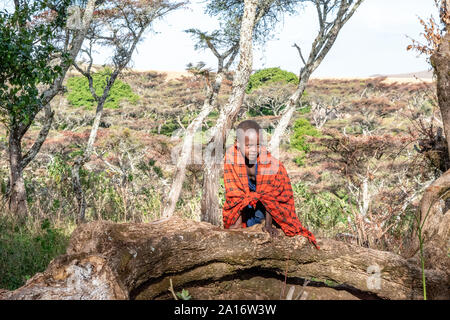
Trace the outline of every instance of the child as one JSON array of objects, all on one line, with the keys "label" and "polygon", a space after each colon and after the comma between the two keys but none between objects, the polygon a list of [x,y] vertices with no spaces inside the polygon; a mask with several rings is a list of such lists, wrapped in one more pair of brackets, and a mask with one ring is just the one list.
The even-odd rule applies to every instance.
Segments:
[{"label": "child", "polygon": [[226,150],[224,168],[224,182],[226,193],[226,199],[223,209],[223,220],[225,229],[245,228],[264,221],[263,230],[267,231],[271,236],[278,236],[278,230],[274,227],[278,225],[287,236],[294,236],[299,234],[306,237],[318,248],[314,235],[302,226],[296,214],[292,189],[288,175],[282,163],[271,155],[267,148],[261,145],[262,131],[259,125],[255,121],[247,120],[238,124],[235,144]]}]

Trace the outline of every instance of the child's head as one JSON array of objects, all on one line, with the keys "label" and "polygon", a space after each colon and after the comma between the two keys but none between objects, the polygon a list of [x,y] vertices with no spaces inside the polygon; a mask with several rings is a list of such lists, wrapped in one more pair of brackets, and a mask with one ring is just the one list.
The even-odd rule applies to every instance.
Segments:
[{"label": "child's head", "polygon": [[250,162],[254,163],[259,153],[260,135],[261,137],[262,132],[261,128],[258,123],[252,120],[245,120],[238,125],[236,132],[236,136],[239,148],[245,158],[247,158]]}]

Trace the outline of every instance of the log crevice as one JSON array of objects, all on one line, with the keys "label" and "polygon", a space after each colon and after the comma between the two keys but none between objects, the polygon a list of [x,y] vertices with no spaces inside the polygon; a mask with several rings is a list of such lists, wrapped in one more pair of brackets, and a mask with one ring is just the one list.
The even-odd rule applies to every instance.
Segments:
[{"label": "log crevice", "polygon": [[[263,269],[259,267],[254,267],[245,270],[221,277],[215,281],[207,280],[196,280],[186,283],[182,286],[173,283],[174,290],[178,292],[185,288],[200,287],[204,287],[213,284],[220,283],[224,283],[232,281],[237,281],[248,280],[255,276],[268,279],[276,279],[283,285],[285,278],[284,274],[281,274],[278,269]],[[369,291],[363,291],[357,288],[344,284],[328,285],[324,282],[295,277],[287,277],[284,293],[285,296],[289,287],[294,285],[303,287],[328,288],[338,291],[344,291],[361,300],[383,300],[383,298]],[[130,299],[145,299],[149,297],[145,295],[146,288],[140,288],[143,290],[136,295],[130,294]],[[157,295],[152,297],[152,299],[160,299],[171,298],[171,297],[167,290],[166,292],[161,292]],[[274,296],[278,298],[280,291],[284,289],[282,288],[271,287],[272,290],[279,290],[274,292]],[[308,281],[306,285],[305,284],[306,279]]]}]

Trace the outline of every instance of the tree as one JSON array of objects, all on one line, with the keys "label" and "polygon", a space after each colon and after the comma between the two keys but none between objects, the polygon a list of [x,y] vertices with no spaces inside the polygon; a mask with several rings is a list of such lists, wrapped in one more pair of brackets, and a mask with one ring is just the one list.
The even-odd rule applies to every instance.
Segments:
[{"label": "tree", "polygon": [[[450,265],[448,257],[448,246],[449,234],[440,230],[450,230],[449,192],[450,188],[450,170],[447,170],[426,189],[421,200],[417,220],[417,225],[413,237],[413,241],[406,255],[420,259],[424,268],[429,266],[438,267],[448,272]],[[447,142],[447,150],[450,156],[450,43],[450,0],[434,0],[439,12],[441,23],[437,24],[432,17],[428,24],[420,19],[425,31],[424,35],[427,42],[426,46],[415,42],[407,48],[416,49],[421,53],[429,55],[431,64],[437,80],[437,92],[439,108],[442,116],[442,122]],[[444,211],[440,206],[441,199],[445,202]],[[423,259],[427,256],[426,263]]]},{"label": "tree", "polygon": [[258,71],[251,75],[248,83],[247,94],[254,90],[264,85],[278,82],[285,83],[291,83],[297,85],[298,83],[298,77],[294,73],[283,70],[279,68],[267,68]]},{"label": "tree", "polygon": [[253,32],[256,23],[258,4],[259,0],[245,0],[243,13],[241,22],[239,43],[240,61],[234,76],[232,87],[232,91],[227,104],[221,110],[215,126],[211,129],[211,139],[205,150],[204,163],[204,174],[202,204],[202,213],[201,220],[210,222],[216,225],[221,225],[221,215],[219,211],[218,192],[218,185],[220,169],[223,157],[223,147],[227,129],[231,126],[231,122],[239,109],[242,103],[250,74],[252,69],[252,61],[253,55],[252,48]]},{"label": "tree", "polygon": [[341,112],[339,108],[342,104],[341,99],[337,97],[333,97],[330,103],[328,103],[319,98],[314,99],[310,101],[311,107],[311,113],[312,119],[316,128],[319,129],[323,127],[327,121],[338,118],[342,116]]},{"label": "tree", "polygon": [[[68,0],[60,1],[33,1],[14,1],[14,12],[0,11],[0,119],[7,129],[8,136],[10,170],[9,189],[9,210],[15,214],[22,220],[27,215],[27,199],[23,171],[38,153],[49,132],[54,114],[50,105],[51,100],[61,91],[64,78],[67,71],[80,50],[87,29],[90,24],[95,6],[95,0],[84,1],[83,17],[77,15],[77,24],[72,24],[69,8],[73,1]],[[37,115],[41,111],[45,112],[44,124],[37,138],[29,151],[23,152],[21,143],[24,136],[34,122]]]},{"label": "tree", "polygon": [[224,22],[231,21],[240,21],[240,36],[239,41],[240,62],[234,75],[231,94],[226,105],[221,108],[216,124],[210,131],[210,138],[204,151],[204,173],[202,201],[202,221],[210,222],[220,226],[222,222],[218,199],[219,177],[222,167],[226,137],[242,105],[252,68],[253,42],[264,43],[271,35],[270,31],[279,20],[280,16],[284,13],[293,11],[297,4],[304,0],[265,0],[253,1],[225,0],[213,0],[208,5],[208,9],[211,14],[220,16]]},{"label": "tree", "polygon": [[[96,113],[89,137],[82,154],[75,159],[72,170],[72,181],[78,204],[78,210],[77,223],[82,223],[85,219],[86,202],[80,179],[80,169],[90,158],[94,150],[94,144],[103,113],[104,105],[114,83],[121,72],[127,66],[138,43],[142,38],[144,33],[152,24],[156,20],[185,4],[183,3],[173,3],[168,0],[106,0],[95,13],[95,17],[86,37],[89,42],[89,46],[81,51],[87,56],[89,62],[85,70],[75,62],[74,67],[88,79],[90,91],[96,103]],[[112,59],[113,67],[99,96],[95,89],[91,69],[93,62],[92,52],[95,44],[102,46],[115,48]]]},{"label": "tree", "polygon": [[[206,12],[213,15],[219,16],[220,24],[220,29],[209,33],[194,29],[185,30],[197,39],[196,49],[210,49],[218,60],[218,68],[213,82],[209,81],[209,72],[205,73],[207,81],[207,92],[205,101],[200,113],[187,129],[180,155],[177,161],[177,171],[168,197],[163,216],[168,216],[172,215],[181,191],[182,183],[184,179],[186,165],[191,153],[193,137],[203,121],[216,104],[219,90],[225,73],[230,67],[239,52],[241,53],[241,63],[238,68],[247,67],[248,57],[242,57],[242,48],[249,45],[242,41],[244,22],[253,20],[251,30],[245,30],[246,33],[251,32],[249,38],[244,41],[265,41],[271,34],[266,32],[268,26],[277,22],[279,13],[292,10],[293,4],[301,0],[257,0],[254,17],[245,17],[245,2],[234,0],[214,0],[207,4]],[[209,143],[206,149],[204,172],[202,204],[202,220],[220,224],[221,220],[218,210],[218,198],[217,200],[219,166],[214,161],[221,158],[211,158],[212,149],[221,144]],[[227,129],[221,127],[224,123],[220,122],[218,132],[216,126],[212,129],[213,133],[212,141],[219,139],[216,133]],[[232,94],[241,96],[240,89],[235,88],[238,82],[234,82]],[[239,86],[246,86],[249,74],[244,76]],[[235,117],[225,113],[222,108],[219,119],[226,117]],[[243,101],[238,102],[237,111]],[[244,53],[248,56],[248,50]]]},{"label": "tree", "polygon": [[364,0],[310,0],[316,8],[319,22],[319,31],[313,43],[307,60],[305,60],[300,47],[296,44],[293,45],[298,51],[301,60],[304,64],[300,71],[299,78],[299,82],[297,89],[287,102],[283,115],[274,131],[269,144],[269,149],[273,154],[277,154],[279,143],[294,113],[296,104],[301,97],[305,89],[311,75],[321,63],[334,44],[341,30],[359,7]]},{"label": "tree", "polygon": [[[188,65],[188,69],[195,74],[203,76],[206,83],[206,97],[200,112],[186,129],[182,147],[177,161],[176,170],[171,188],[164,207],[163,216],[168,217],[172,215],[181,192],[183,182],[185,177],[186,167],[191,158],[191,150],[193,149],[194,135],[200,129],[203,122],[208,115],[217,106],[217,97],[221,88],[223,79],[236,57],[239,51],[239,34],[236,30],[236,24],[229,24],[221,30],[217,30],[209,34],[196,29],[189,29],[185,31],[191,34],[197,41],[195,49],[208,48],[217,57],[217,71],[212,81],[210,79],[210,70],[205,68],[204,64],[200,63],[195,67],[191,64]],[[224,52],[219,53],[220,49]]]},{"label": "tree", "polygon": [[260,115],[262,116],[266,115],[270,115],[279,116],[279,115],[285,107],[287,99],[291,96],[292,92],[295,90],[296,86],[289,83],[277,82],[267,86],[263,86],[259,88],[252,90],[252,92],[245,97],[244,104],[246,109],[250,116]]},{"label": "tree", "polygon": [[433,67],[437,78],[437,90],[438,102],[441,112],[444,129],[447,139],[448,149],[450,153],[450,129],[450,74],[450,46],[449,42],[450,38],[450,0],[440,0],[440,13],[442,24],[446,26],[442,29],[445,34],[442,38],[442,40],[439,45],[433,53],[430,58]]},{"label": "tree", "polygon": [[[407,185],[405,175],[402,176],[403,180],[401,185],[395,177],[399,174],[400,162],[397,158],[399,153],[403,151],[405,144],[411,143],[412,138],[407,136],[393,136],[389,134],[379,135],[360,135],[354,136],[343,134],[334,129],[322,129],[322,136],[311,139],[326,150],[321,152],[324,159],[325,169],[338,173],[336,176],[343,176],[342,180],[333,181],[333,188],[343,188],[349,196],[350,207],[353,214],[352,226],[358,235],[358,241],[360,245],[367,245],[371,247],[387,233],[393,225],[388,223],[396,213],[399,218],[403,211],[380,209],[375,208],[374,200],[384,194],[392,200],[385,205],[392,205],[388,208],[393,207],[394,199],[401,204],[397,207],[406,206],[413,200],[404,193],[402,199],[397,199],[394,194],[389,192],[389,186],[402,187]],[[386,171],[391,167],[397,168],[392,175],[387,175]]]},{"label": "tree", "polygon": [[[415,50],[421,54],[426,54],[437,78],[437,89],[438,101],[442,117],[445,135],[446,137],[450,137],[450,94],[447,90],[450,82],[450,77],[448,73],[449,65],[448,53],[449,51],[448,46],[450,19],[450,0],[435,0],[435,5],[439,12],[440,19],[439,23],[432,17],[427,21],[419,17],[419,21],[422,25],[424,29],[423,35],[426,41],[425,44],[413,39],[411,44],[407,47],[407,50]],[[448,146],[450,151],[450,139],[447,139]]]}]

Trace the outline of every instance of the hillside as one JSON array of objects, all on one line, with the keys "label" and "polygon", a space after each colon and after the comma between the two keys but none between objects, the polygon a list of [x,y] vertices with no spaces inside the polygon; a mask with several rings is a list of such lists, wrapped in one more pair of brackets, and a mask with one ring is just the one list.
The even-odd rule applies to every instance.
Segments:
[{"label": "hillside", "polygon": [[381,74],[370,76],[373,77],[383,77],[392,78],[409,79],[413,79],[418,78],[423,80],[432,79],[433,77],[433,72],[429,70],[425,70],[423,71],[413,72],[411,73],[397,74],[381,75]]}]

